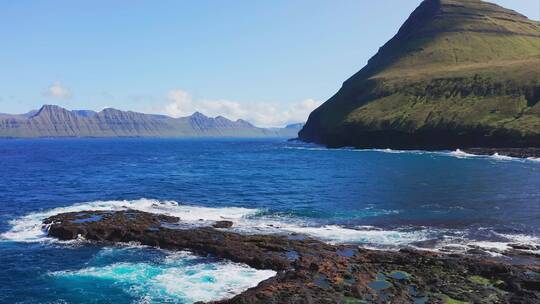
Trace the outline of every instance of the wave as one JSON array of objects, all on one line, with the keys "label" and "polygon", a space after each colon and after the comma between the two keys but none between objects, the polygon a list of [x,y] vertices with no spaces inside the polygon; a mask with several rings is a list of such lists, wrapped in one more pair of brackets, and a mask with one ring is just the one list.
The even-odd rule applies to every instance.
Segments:
[{"label": "wave", "polygon": [[359,149],[352,147],[330,148],[325,147],[320,145],[310,144],[309,145],[297,146],[284,146],[285,149],[299,150],[318,151],[337,151],[360,152],[378,152],[396,154],[404,153],[415,154],[420,154],[431,153],[433,152],[421,150],[396,150],[387,148],[385,149],[379,149],[375,148],[369,149]]},{"label": "wave", "polygon": [[[82,269],[52,272],[48,275],[66,287],[72,287],[84,292],[84,284],[85,278],[93,286],[96,279],[111,281],[116,286],[121,288],[128,294],[146,303],[173,302],[192,303],[198,301],[210,302],[229,298],[255,286],[260,282],[276,275],[276,271],[268,270],[257,270],[243,264],[229,262],[201,261],[200,258],[187,252],[176,252],[168,254],[158,262],[119,262],[106,265],[87,267]],[[108,249],[107,255],[115,255],[115,250]]]},{"label": "wave", "polygon": [[[418,246],[412,246],[418,249],[465,254],[470,252],[470,250],[479,250],[485,254],[495,257],[504,257],[510,251],[514,251],[536,255],[540,255],[540,237],[532,235],[500,233],[487,228],[481,228],[479,229],[457,230],[448,230],[442,233],[438,241],[431,246],[426,247]],[[515,245],[519,245],[516,249]]]},{"label": "wave", "polygon": [[[240,233],[253,234],[269,234],[290,233],[303,234],[333,243],[348,242],[387,245],[402,245],[412,242],[424,240],[429,234],[425,231],[379,230],[363,227],[344,227],[336,225],[314,226],[309,222],[300,218],[279,214],[268,213],[261,209],[256,209],[236,207],[205,207],[180,204],[174,201],[163,201],[148,199],[140,199],[129,201],[100,201],[77,204],[29,214],[13,220],[9,222],[12,226],[10,230],[0,235],[1,239],[19,242],[58,242],[46,236],[46,227],[43,227],[42,222],[45,218],[62,213],[71,212],[77,212],[89,210],[110,210],[114,211],[132,209],[157,214],[165,214],[179,217],[183,226],[207,226],[218,220],[229,220],[234,223],[233,230]],[[76,244],[81,240],[69,241]],[[367,215],[373,214],[372,210]]]},{"label": "wave", "polygon": [[519,158],[512,157],[503,155],[501,155],[498,153],[493,153],[495,154],[491,155],[491,158],[498,160],[519,160]]},{"label": "wave", "polygon": [[352,228],[347,228],[336,225],[328,225],[321,227],[284,227],[283,229],[287,231],[307,235],[332,243],[356,243],[389,248],[398,246],[402,246],[421,241],[425,241],[431,237],[430,232],[424,229],[414,231],[377,229],[373,227],[359,226]]},{"label": "wave", "polygon": [[540,162],[540,158],[528,157],[530,158],[521,158],[502,155],[495,153],[492,155],[478,155],[465,152],[460,149],[457,149],[453,151],[439,151],[417,150],[396,150],[387,148],[385,149],[357,149],[349,147],[341,148],[328,148],[321,146],[311,146],[285,146],[286,149],[306,150],[317,151],[338,151],[361,152],[375,152],[395,154],[403,154],[426,155],[436,155],[449,156],[464,159],[469,159],[473,158],[480,159],[489,159],[499,161]]},{"label": "wave", "polygon": [[[76,212],[88,210],[122,210],[133,209],[151,213],[172,215],[180,218],[179,228],[189,227],[208,226],[218,220],[229,220],[233,222],[232,231],[247,234],[276,234],[299,235],[311,237],[333,244],[342,243],[353,243],[364,247],[384,249],[398,249],[408,246],[421,247],[425,249],[447,251],[451,249],[465,252],[472,248],[481,248],[494,254],[498,254],[511,249],[511,244],[528,244],[533,245],[532,253],[536,253],[536,249],[540,250],[540,238],[534,236],[503,234],[492,232],[469,230],[456,230],[420,227],[413,228],[409,227],[386,229],[368,226],[315,225],[313,219],[304,219],[290,214],[272,213],[262,209],[233,207],[205,207],[180,204],[174,201],[163,201],[148,199],[141,199],[129,201],[101,201],[78,204],[29,214],[11,221],[12,228],[0,236],[4,240],[20,242],[43,242],[50,243],[59,241],[48,237],[41,221],[47,217],[66,212]],[[61,243],[76,246],[80,245],[85,240],[75,240]],[[132,246],[138,244],[126,244]]]},{"label": "wave", "polygon": [[429,154],[433,154],[437,152],[435,152],[424,150],[396,150],[387,148],[385,149],[362,149],[359,151],[374,152],[378,152],[394,154],[413,154],[418,155]]},{"label": "wave", "polygon": [[506,246],[510,248],[512,244],[522,244],[529,245],[530,247],[536,249],[519,249],[522,251],[533,254],[540,255],[540,237],[531,235],[517,234],[499,233],[495,233],[503,238],[507,239]]},{"label": "wave", "polygon": [[296,150],[321,151],[358,151],[358,150],[351,147],[333,148],[328,148],[323,146],[317,145],[303,145],[301,146],[286,146],[284,147],[285,149]]},{"label": "wave", "polygon": [[[459,149],[454,150],[456,151],[446,152],[449,156],[451,156],[459,158],[470,158],[479,157],[479,155],[478,155],[467,153]],[[445,153],[444,151],[443,153]]]},{"label": "wave", "polygon": [[10,230],[0,235],[1,239],[20,242],[50,242],[54,240],[46,236],[46,232],[42,224],[43,220],[48,217],[63,213],[72,212],[77,212],[90,210],[103,211],[117,211],[131,209],[158,214],[164,214],[176,216],[187,222],[202,222],[222,220],[237,220],[246,216],[256,214],[260,210],[236,207],[214,208],[184,205],[181,205],[174,201],[162,201],[147,199],[138,199],[140,200],[108,201],[99,201],[77,204],[65,207],[56,208],[45,211],[35,212],[10,221],[9,223],[12,227]]},{"label": "wave", "polygon": [[387,153],[397,153],[420,154],[427,154],[436,155],[449,156],[462,159],[489,159],[499,161],[510,161],[525,162],[527,161],[540,162],[540,158],[532,158],[534,157],[526,158],[521,158],[508,156],[504,155],[500,155],[499,153],[495,153],[491,155],[481,155],[473,154],[465,152],[460,149],[457,149],[453,151],[433,151],[411,150],[402,150],[380,149],[374,149],[368,151],[375,151]]},{"label": "wave", "polygon": [[529,162],[540,162],[540,158],[528,157],[530,158],[523,158],[513,157],[505,155],[500,155],[499,153],[495,153],[491,155],[479,155],[467,153],[459,149],[454,150],[456,151],[446,152],[439,152],[447,155],[459,158],[468,158],[489,159],[499,161],[506,161]]}]

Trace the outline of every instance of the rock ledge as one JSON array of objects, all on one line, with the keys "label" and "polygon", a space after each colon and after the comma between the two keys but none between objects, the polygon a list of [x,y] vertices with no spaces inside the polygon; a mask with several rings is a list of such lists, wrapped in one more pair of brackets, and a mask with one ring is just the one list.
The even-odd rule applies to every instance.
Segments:
[{"label": "rock ledge", "polygon": [[367,250],[350,245],[330,245],[314,239],[298,235],[245,235],[211,227],[185,228],[173,228],[181,220],[175,217],[128,210],[115,212],[101,211],[90,211],[60,214],[43,220],[49,235],[64,240],[80,238],[104,243],[135,242],[170,250],[188,250],[201,255],[209,255],[245,264],[258,269],[271,269],[277,271],[277,275],[230,299],[219,301],[215,303],[462,303],[453,301],[460,301],[476,303],[540,303],[540,266],[516,266],[459,255],[447,255],[403,249],[398,252],[391,252]]}]

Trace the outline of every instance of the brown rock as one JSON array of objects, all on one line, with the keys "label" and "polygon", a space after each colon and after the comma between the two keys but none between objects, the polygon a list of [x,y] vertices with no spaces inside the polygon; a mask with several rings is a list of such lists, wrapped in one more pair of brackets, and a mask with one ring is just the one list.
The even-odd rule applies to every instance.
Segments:
[{"label": "brown rock", "polygon": [[215,228],[231,228],[233,226],[233,222],[232,221],[228,221],[224,220],[225,221],[216,221],[212,226]]},{"label": "brown rock", "polygon": [[[246,235],[205,227],[186,229],[172,229],[163,224],[178,222],[178,218],[130,210],[117,212],[93,211],[60,214],[49,218],[44,221],[50,235],[64,240],[76,239],[79,235],[87,239],[104,242],[137,242],[170,250],[189,250],[197,254],[209,255],[245,264],[258,269],[271,269],[277,271],[277,275],[230,299],[215,303],[358,303],[410,303],[428,296],[430,303],[441,303],[445,295],[458,300],[468,300],[475,303],[540,303],[540,266],[515,266],[492,261],[485,257],[475,258],[468,256],[451,256],[429,252],[422,252],[408,249],[397,252],[373,251],[346,245],[330,245],[308,237],[302,238],[279,235]],[[470,276],[479,276],[490,282],[497,282],[497,288],[476,281]]]}]

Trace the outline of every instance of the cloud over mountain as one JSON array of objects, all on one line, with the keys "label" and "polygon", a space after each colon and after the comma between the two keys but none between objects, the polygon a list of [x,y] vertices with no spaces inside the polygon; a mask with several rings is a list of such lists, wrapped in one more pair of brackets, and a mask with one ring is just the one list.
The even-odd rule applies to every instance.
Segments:
[{"label": "cloud over mountain", "polygon": [[285,106],[279,106],[273,103],[263,102],[244,103],[225,99],[196,99],[188,92],[179,89],[169,91],[167,95],[168,103],[156,111],[174,117],[179,117],[186,116],[198,111],[210,116],[225,116],[234,119],[244,119],[249,121],[256,125],[267,127],[283,126],[292,123],[304,122],[311,111],[318,107],[321,103],[313,99],[308,99]]},{"label": "cloud over mountain", "polygon": [[44,95],[50,97],[60,99],[68,99],[72,97],[73,95],[70,89],[64,86],[61,82],[55,82],[49,86],[44,92]]}]

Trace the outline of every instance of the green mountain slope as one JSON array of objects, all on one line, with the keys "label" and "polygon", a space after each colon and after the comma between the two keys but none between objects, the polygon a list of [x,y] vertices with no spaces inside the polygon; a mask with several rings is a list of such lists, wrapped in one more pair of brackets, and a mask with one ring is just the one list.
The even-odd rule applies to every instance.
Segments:
[{"label": "green mountain slope", "polygon": [[478,0],[425,0],[411,15],[391,40],[386,43],[364,68],[347,80],[336,94],[311,114],[307,123],[299,135],[301,139],[336,147],[341,146],[406,148],[450,148],[479,146],[486,147],[505,147],[540,146],[540,41],[540,23],[529,19],[515,12],[496,5]]}]

